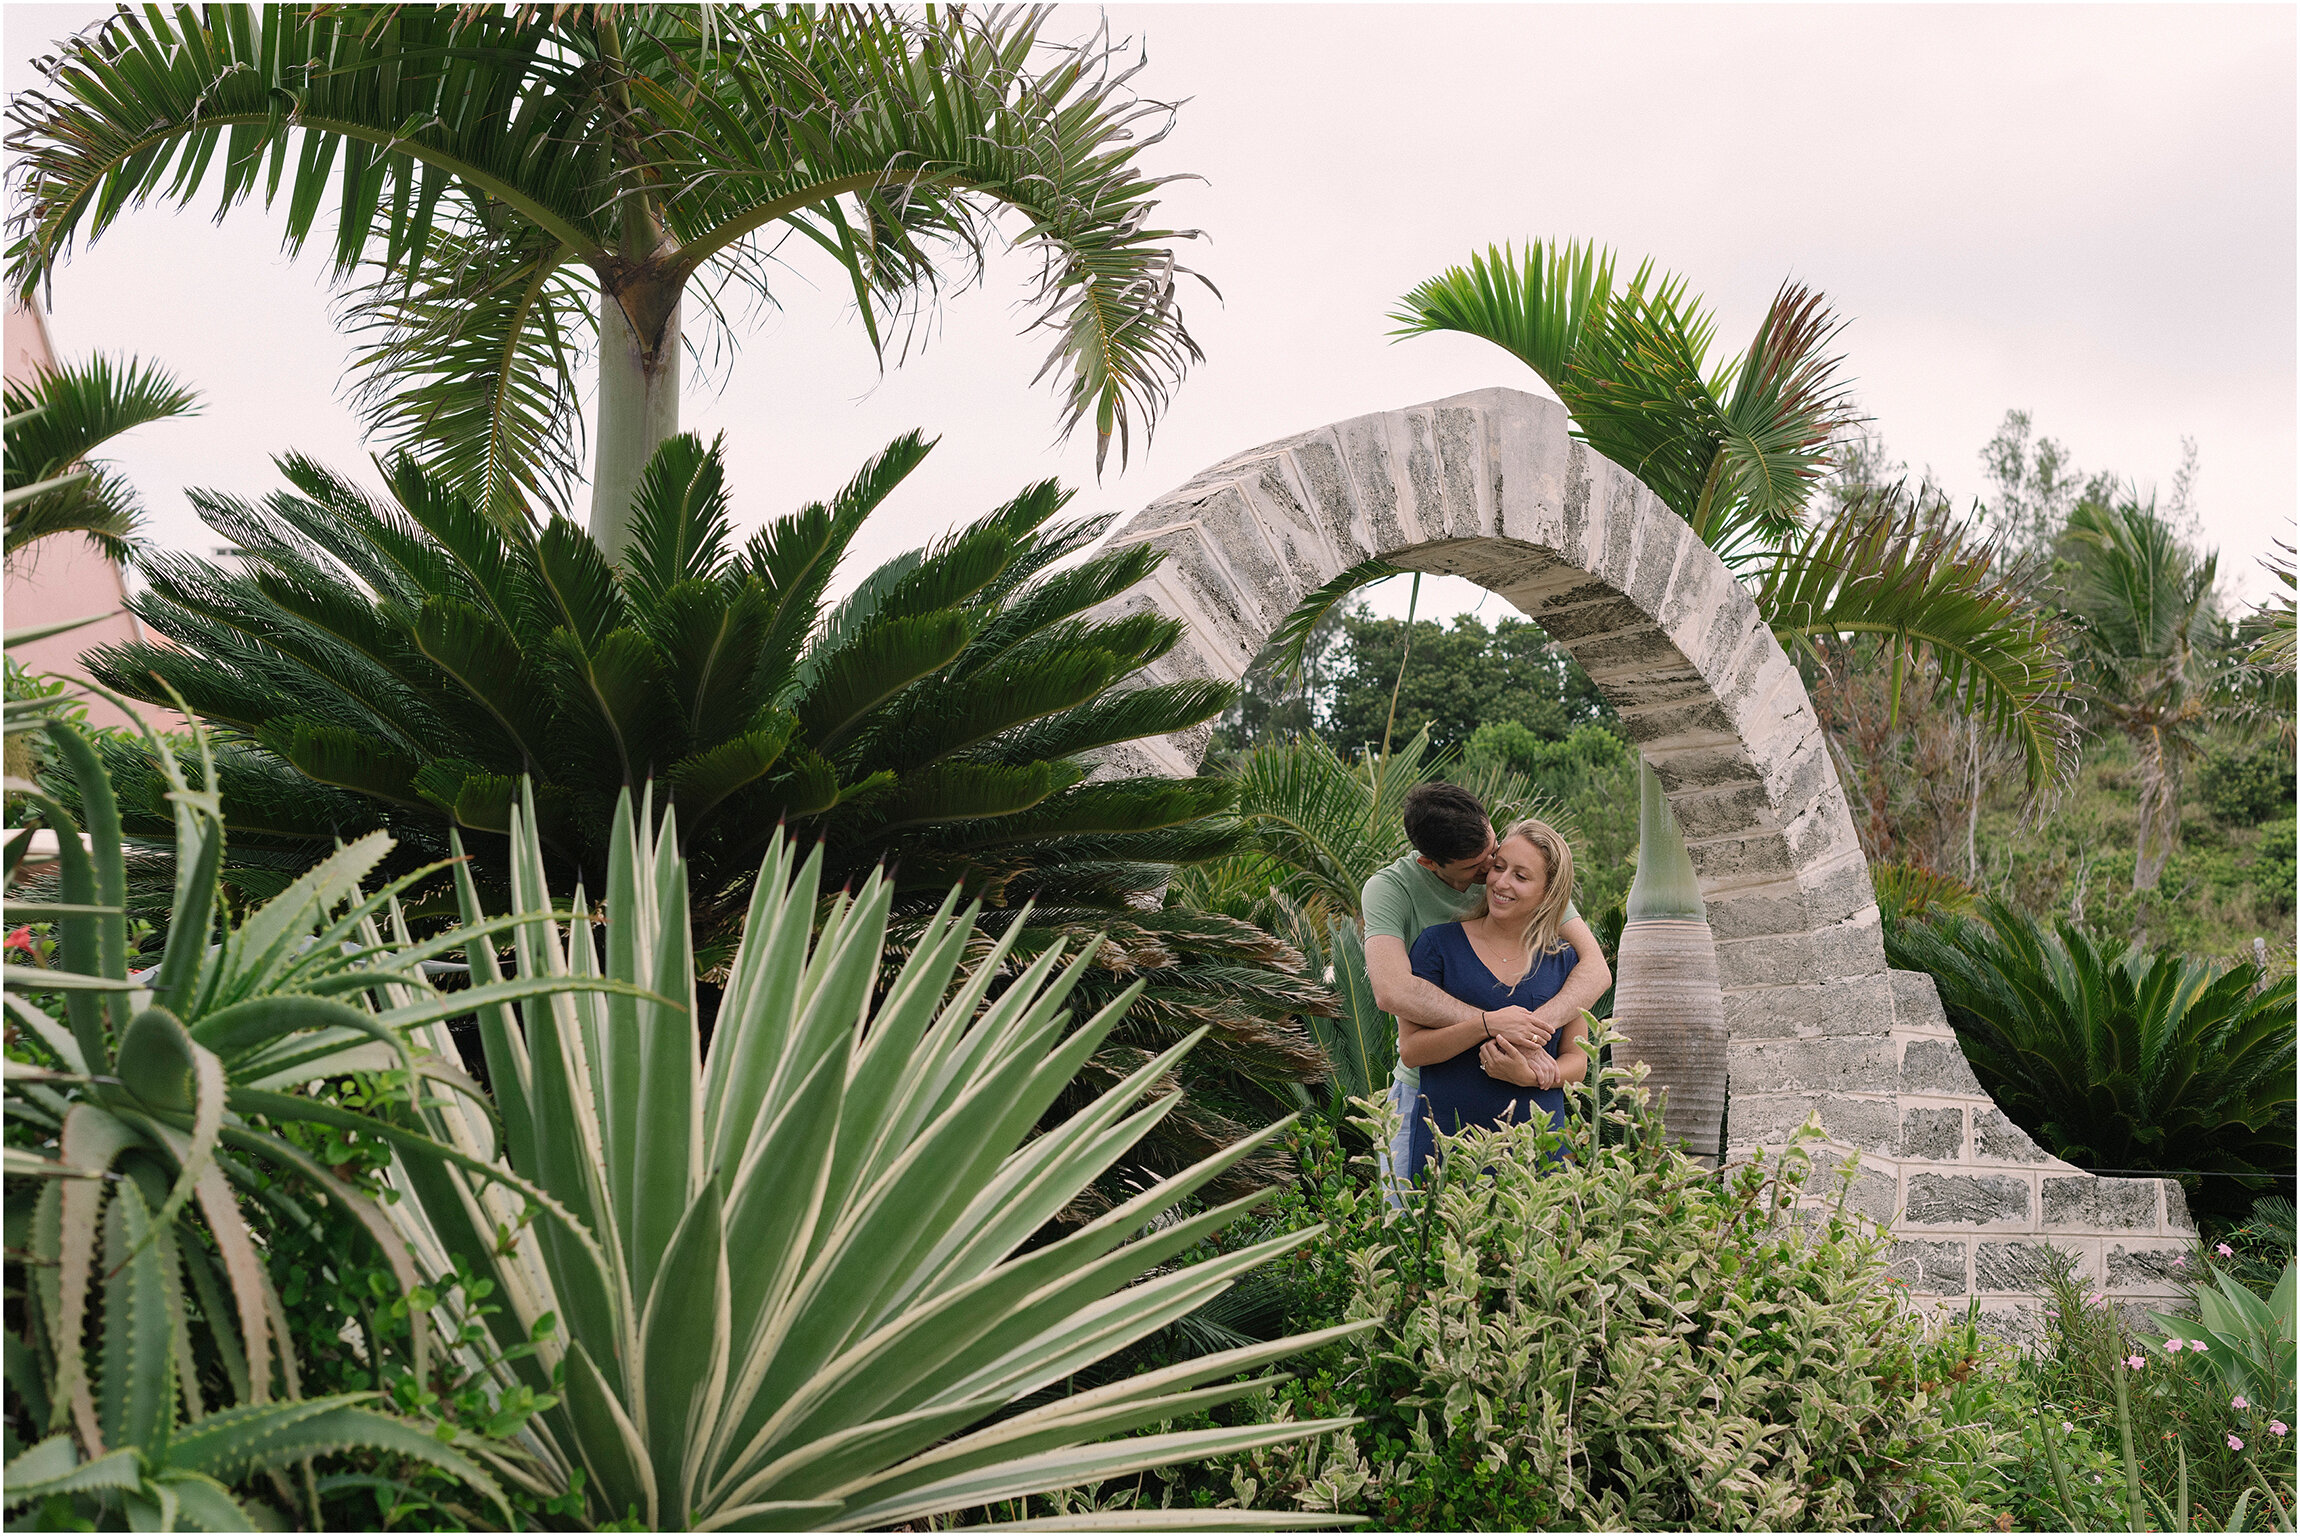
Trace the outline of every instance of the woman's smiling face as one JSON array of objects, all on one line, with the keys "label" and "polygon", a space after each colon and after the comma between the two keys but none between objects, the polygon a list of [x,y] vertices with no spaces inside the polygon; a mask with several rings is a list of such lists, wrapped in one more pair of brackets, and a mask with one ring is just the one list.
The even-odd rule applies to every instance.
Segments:
[{"label": "woman's smiling face", "polygon": [[1529,838],[1519,836],[1506,839],[1496,847],[1486,878],[1486,895],[1489,912],[1505,921],[1518,919],[1531,912],[1546,894],[1547,866],[1543,855]]}]

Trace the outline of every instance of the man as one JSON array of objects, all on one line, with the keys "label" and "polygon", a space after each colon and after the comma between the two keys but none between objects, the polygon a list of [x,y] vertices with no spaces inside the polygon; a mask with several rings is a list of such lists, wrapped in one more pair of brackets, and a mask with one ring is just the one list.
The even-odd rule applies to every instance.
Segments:
[{"label": "man", "polygon": [[[1473,1024],[1524,1049],[1542,1048],[1553,1034],[1599,1000],[1612,983],[1611,972],[1575,909],[1567,907],[1566,927],[1580,929],[1579,959],[1557,996],[1533,1010],[1515,1006],[1483,1012],[1411,973],[1410,949],[1426,927],[1462,919],[1479,906],[1482,885],[1495,849],[1495,833],[1483,805],[1464,788],[1432,781],[1415,786],[1405,797],[1402,820],[1412,852],[1374,873],[1361,892],[1367,969],[1377,1007],[1401,1020],[1431,1028]],[[1393,1079],[1391,1099],[1404,1129],[1390,1150],[1389,1167],[1403,1164],[1403,1144],[1420,1091],[1419,1071],[1400,1062]]]}]

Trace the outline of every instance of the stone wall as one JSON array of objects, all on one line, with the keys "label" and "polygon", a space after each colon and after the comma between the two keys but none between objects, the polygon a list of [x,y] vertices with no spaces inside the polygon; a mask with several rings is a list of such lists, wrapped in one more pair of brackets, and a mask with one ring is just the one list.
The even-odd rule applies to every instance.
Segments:
[{"label": "stone wall", "polygon": [[[1716,938],[1729,1035],[1728,1137],[1734,1150],[1776,1145],[1811,1116],[1827,1127],[1832,1157],[1860,1154],[1852,1202],[1896,1231],[1898,1271],[1920,1295],[2016,1312],[2036,1244],[2070,1249],[2100,1287],[2132,1305],[2170,1299],[2169,1260],[2193,1235],[2178,1187],[2155,1180],[2095,1179],[2047,1157],[2003,1117],[1974,1081],[1927,976],[1887,970],[1873,888],[1816,716],[1796,671],[1729,570],[1640,481],[1571,438],[1561,406],[1522,392],[1493,389],[1332,424],[1222,460],[1123,523],[1114,539],[1156,545],[1167,557],[1148,581],[1106,607],[1106,615],[1149,608],[1184,620],[1186,638],[1143,679],[1240,678],[1277,624],[1311,590],[1372,555],[1406,568],[1467,576],[1503,596],[1574,655],[1619,712],[1682,824]],[[1208,738],[1205,729],[1117,749],[1105,771],[1193,773]]]}]

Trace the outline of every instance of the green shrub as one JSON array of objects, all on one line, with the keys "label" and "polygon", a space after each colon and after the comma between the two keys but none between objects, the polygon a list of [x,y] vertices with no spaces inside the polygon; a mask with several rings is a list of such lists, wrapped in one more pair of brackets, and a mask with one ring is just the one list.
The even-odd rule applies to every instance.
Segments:
[{"label": "green shrub", "polygon": [[2246,827],[2284,814],[2288,819],[2295,797],[2295,763],[2289,749],[2271,739],[2248,748],[2225,747],[2212,752],[2205,760],[2200,777],[2204,801],[2216,819]]},{"label": "green shrub", "polygon": [[[1271,1220],[1324,1219],[1334,1235],[1277,1266],[1295,1301],[1289,1324],[1372,1317],[1379,1331],[1328,1349],[1260,1411],[1284,1420],[1359,1415],[1365,1426],[1307,1445],[1257,1451],[1184,1489],[1174,1501],[1363,1515],[1386,1529],[1672,1529],[1979,1528],[2000,1517],[2054,1526],[2034,1398],[2009,1347],[1968,1323],[1932,1338],[1884,1275],[1886,1236],[1827,1204],[1796,1209],[1813,1164],[1801,1147],[1716,1176],[1663,1146],[1644,1103],[1611,1072],[1600,1147],[1588,1121],[1574,1123],[1569,1164],[1535,1172],[1561,1139],[1529,1128],[1469,1133],[1452,1145],[1448,1174],[1392,1212],[1370,1181],[1370,1158],[1346,1163],[1330,1134],[1311,1127],[1297,1208]],[[2082,1444],[2070,1451],[2092,1475],[2102,1458]]]}]

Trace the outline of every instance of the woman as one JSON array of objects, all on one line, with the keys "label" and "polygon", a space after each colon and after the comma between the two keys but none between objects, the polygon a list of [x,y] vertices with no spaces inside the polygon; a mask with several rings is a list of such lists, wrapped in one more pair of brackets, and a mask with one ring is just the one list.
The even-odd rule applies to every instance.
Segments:
[{"label": "woman", "polygon": [[[1552,827],[1530,818],[1511,825],[1497,843],[1485,884],[1485,902],[1464,921],[1434,925],[1424,931],[1411,950],[1412,973],[1482,1011],[1518,1005],[1535,1011],[1555,996],[1579,959],[1602,956],[1592,931],[1578,915],[1567,921],[1573,878],[1571,847]],[[1577,1017],[1537,1047],[1522,1047],[1487,1027],[1482,1021],[1429,1029],[1401,1019],[1401,1060],[1421,1070],[1421,1092],[1406,1173],[1415,1180],[1435,1153],[1435,1137],[1473,1125],[1525,1124],[1539,1111],[1554,1126],[1563,1119],[1563,1083],[1582,1080],[1587,1070],[1584,1021]]]}]

